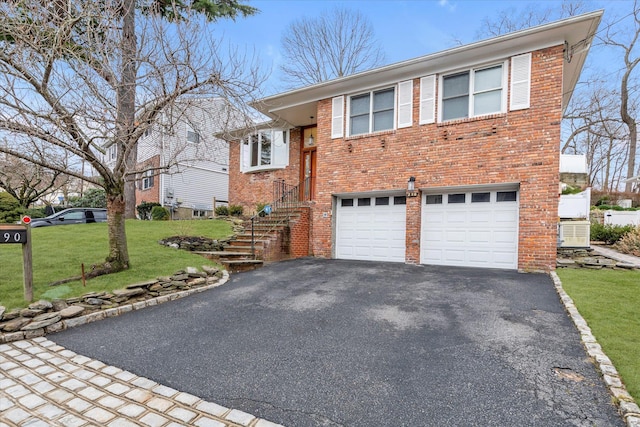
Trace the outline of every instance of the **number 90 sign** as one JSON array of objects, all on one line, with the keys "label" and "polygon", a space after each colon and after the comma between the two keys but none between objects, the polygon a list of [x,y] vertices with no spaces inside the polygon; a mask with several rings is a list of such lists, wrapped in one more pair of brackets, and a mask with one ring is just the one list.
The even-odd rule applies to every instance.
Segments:
[{"label": "number 90 sign", "polygon": [[17,230],[5,231],[3,229],[1,237],[2,243],[22,243],[26,242],[26,231]]},{"label": "number 90 sign", "polygon": [[19,244],[25,244],[27,240],[27,232],[25,228],[19,228],[15,227],[11,228],[0,227],[0,244],[8,243]]}]

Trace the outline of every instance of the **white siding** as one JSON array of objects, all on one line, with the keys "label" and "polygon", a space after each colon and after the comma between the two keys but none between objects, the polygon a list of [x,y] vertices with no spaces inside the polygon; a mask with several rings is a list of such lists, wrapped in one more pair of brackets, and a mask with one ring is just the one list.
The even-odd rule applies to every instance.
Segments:
[{"label": "white siding", "polygon": [[182,202],[180,207],[198,209],[212,209],[213,197],[220,201],[228,201],[228,197],[229,177],[227,172],[223,172],[218,165],[218,170],[214,171],[201,168],[192,167],[185,169],[180,173],[166,176],[165,183],[166,186],[165,195],[169,189],[173,189],[173,200]]}]

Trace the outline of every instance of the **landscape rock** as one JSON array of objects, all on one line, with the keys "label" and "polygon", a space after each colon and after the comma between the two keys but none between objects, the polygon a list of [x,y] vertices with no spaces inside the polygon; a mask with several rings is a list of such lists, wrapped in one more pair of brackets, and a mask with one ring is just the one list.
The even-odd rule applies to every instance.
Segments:
[{"label": "landscape rock", "polygon": [[2,330],[5,332],[15,332],[19,330],[24,326],[30,323],[32,319],[22,317],[18,317],[6,323],[2,326]]},{"label": "landscape rock", "polygon": [[154,285],[159,280],[151,280],[149,281],[141,282],[133,284],[126,286],[126,289],[143,288],[145,288]]},{"label": "landscape rock", "polygon": [[113,295],[117,297],[122,297],[131,298],[135,296],[141,295],[145,293],[145,289],[143,289],[139,287],[134,287],[136,288],[126,289],[121,289],[112,291]]},{"label": "landscape rock", "polygon": [[7,313],[5,312],[2,318],[2,320],[12,320],[18,318],[20,315],[20,311],[19,309],[15,309]]},{"label": "landscape rock", "polygon": [[43,313],[45,311],[42,309],[25,308],[25,309],[20,310],[20,315],[21,317],[30,318],[36,317],[38,315]]},{"label": "landscape rock", "polygon": [[41,311],[52,309],[53,307],[52,303],[46,300],[39,300],[39,301],[29,304],[28,308],[36,310],[43,310]]},{"label": "landscape rock", "polygon": [[6,307],[2,306],[0,306],[0,319],[1,321],[6,310]]},{"label": "landscape rock", "polygon": [[68,304],[66,300],[62,299],[56,299],[52,301],[53,310],[56,311],[60,311],[68,307]]},{"label": "landscape rock", "polygon": [[174,281],[184,281],[188,279],[189,278],[188,274],[184,273],[182,274],[177,274],[171,277],[171,280]]},{"label": "landscape rock", "polygon": [[99,298],[91,297],[89,298],[85,298],[85,302],[90,305],[95,305],[93,306],[101,305],[109,303]]},{"label": "landscape rock", "polygon": [[41,315],[34,318],[32,322],[21,328],[21,330],[27,331],[30,330],[34,330],[44,328],[57,322],[61,320],[61,315],[57,312],[46,313]]},{"label": "landscape rock", "polygon": [[69,307],[62,309],[59,313],[61,317],[65,319],[78,316],[80,314],[86,310],[83,307],[79,306],[69,306]]}]

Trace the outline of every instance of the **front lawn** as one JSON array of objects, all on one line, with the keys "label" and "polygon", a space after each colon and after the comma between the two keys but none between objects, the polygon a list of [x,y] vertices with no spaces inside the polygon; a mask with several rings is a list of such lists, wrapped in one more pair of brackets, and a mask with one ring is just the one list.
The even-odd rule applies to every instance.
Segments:
[{"label": "front lawn", "polygon": [[587,322],[598,342],[617,368],[628,391],[636,401],[640,402],[640,271],[571,269],[559,269],[557,273],[561,280],[565,290],[573,300],[579,311]]},{"label": "front lawn", "polygon": [[[216,220],[172,221],[148,221],[128,220],[126,224],[127,236],[130,259],[130,269],[122,272],[98,277],[87,281],[87,286],[83,288],[81,280],[54,286],[48,286],[53,282],[80,275],[82,262],[85,266],[85,271],[89,271],[92,264],[98,264],[104,261],[108,253],[107,223],[69,225],[37,228],[32,229],[31,236],[33,251],[34,300],[75,297],[88,292],[108,291],[124,287],[129,284],[149,280],[162,275],[168,275],[188,266],[199,267],[203,265],[213,265],[212,262],[196,254],[159,245],[157,240],[176,235],[202,236],[216,239],[220,239],[231,235],[233,230],[228,222]],[[2,244],[0,248],[0,305],[10,309],[28,305],[23,299],[22,249],[20,244]]]}]

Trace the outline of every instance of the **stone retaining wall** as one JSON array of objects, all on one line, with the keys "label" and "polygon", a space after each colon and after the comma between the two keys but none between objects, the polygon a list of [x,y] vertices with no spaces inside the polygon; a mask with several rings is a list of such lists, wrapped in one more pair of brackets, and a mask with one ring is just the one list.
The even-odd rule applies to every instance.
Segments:
[{"label": "stone retaining wall", "polygon": [[80,297],[50,301],[42,300],[32,303],[26,308],[6,312],[5,307],[0,306],[0,344],[25,339],[29,339],[109,317],[113,317],[134,310],[180,298],[222,285],[228,280],[228,272],[204,265],[201,270],[190,267],[173,275],[130,285],[125,288],[109,292],[89,293]]}]

